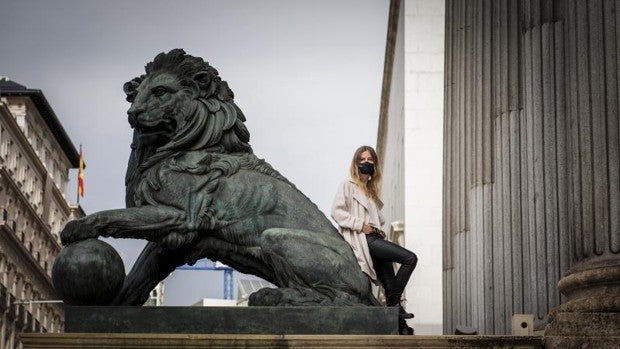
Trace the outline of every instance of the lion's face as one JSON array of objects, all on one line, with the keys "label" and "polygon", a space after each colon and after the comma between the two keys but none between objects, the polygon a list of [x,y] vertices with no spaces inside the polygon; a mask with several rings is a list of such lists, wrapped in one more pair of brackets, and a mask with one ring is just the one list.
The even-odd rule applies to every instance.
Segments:
[{"label": "lion's face", "polygon": [[134,131],[131,161],[135,161],[134,165],[145,168],[174,152],[207,149],[212,152],[253,152],[249,143],[249,133],[244,124],[245,117],[234,101],[234,95],[226,82],[220,78],[217,71],[201,58],[188,55],[181,49],[174,49],[169,52],[158,54],[153,61],[144,66],[146,74],[134,78],[123,85],[123,89],[127,97],[126,100],[132,104],[128,111],[128,120]]},{"label": "lion's face", "polygon": [[195,99],[197,94],[193,89],[187,86],[183,86],[177,77],[168,73],[155,73],[146,77],[135,90],[136,94],[130,107],[127,112],[130,125],[134,128],[144,144],[164,144],[170,140],[184,121],[185,117],[191,114],[192,105],[191,101]]}]

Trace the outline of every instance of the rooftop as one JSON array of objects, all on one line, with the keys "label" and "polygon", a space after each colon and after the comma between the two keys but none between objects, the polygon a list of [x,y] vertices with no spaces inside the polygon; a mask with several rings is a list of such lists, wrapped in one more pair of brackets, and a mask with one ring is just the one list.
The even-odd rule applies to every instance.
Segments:
[{"label": "rooftop", "polygon": [[74,168],[79,166],[79,154],[47,100],[41,90],[35,89],[30,89],[5,77],[0,77],[0,96],[21,96],[30,97],[48,127],[58,142]]}]

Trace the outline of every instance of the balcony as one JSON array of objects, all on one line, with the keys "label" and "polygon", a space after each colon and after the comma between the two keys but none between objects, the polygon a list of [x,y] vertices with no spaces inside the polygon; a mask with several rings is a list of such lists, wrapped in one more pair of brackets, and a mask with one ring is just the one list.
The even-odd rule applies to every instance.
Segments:
[{"label": "balcony", "polygon": [[25,318],[26,317],[24,332],[32,332],[33,326],[34,321],[35,321],[33,316],[30,312],[26,312]]},{"label": "balcony", "polygon": [[20,304],[20,305],[11,306],[11,308],[17,308],[17,318],[16,325],[19,327],[23,328],[26,320],[26,312],[24,306]]},{"label": "balcony", "polygon": [[6,311],[9,305],[8,304],[8,299],[9,297],[8,290],[4,285],[0,285],[0,312],[2,312]]},{"label": "balcony", "polygon": [[8,307],[7,317],[9,321],[11,321],[15,319],[16,313],[16,308],[13,304],[16,300],[14,296],[9,294],[8,299],[7,305]]}]

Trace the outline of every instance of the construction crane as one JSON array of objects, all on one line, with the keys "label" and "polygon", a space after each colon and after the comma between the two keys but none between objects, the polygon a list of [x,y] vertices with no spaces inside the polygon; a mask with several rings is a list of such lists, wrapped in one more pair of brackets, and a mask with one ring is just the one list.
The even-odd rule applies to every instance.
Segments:
[{"label": "construction crane", "polygon": [[214,262],[208,259],[201,259],[191,266],[186,264],[182,266],[176,268],[176,270],[200,270],[219,271],[223,271],[224,278],[223,287],[223,291],[224,299],[231,300],[233,299],[233,271],[234,269],[222,263],[218,262]]}]

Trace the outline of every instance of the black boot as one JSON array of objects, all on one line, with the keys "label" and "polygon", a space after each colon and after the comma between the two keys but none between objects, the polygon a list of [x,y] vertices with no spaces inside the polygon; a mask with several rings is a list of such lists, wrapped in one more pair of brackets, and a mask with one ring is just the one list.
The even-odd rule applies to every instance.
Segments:
[{"label": "black boot", "polygon": [[391,294],[393,295],[388,295],[386,298],[386,302],[387,306],[398,306],[399,310],[399,319],[410,319],[414,317],[413,313],[408,313],[404,308],[400,302],[400,294]]},{"label": "black boot", "polygon": [[408,326],[406,320],[402,319],[399,319],[399,334],[402,335],[414,335],[414,329]]},{"label": "black boot", "polygon": [[407,312],[401,304],[398,305],[399,309],[399,318],[402,319],[409,319],[414,318],[414,314],[410,313]]}]

